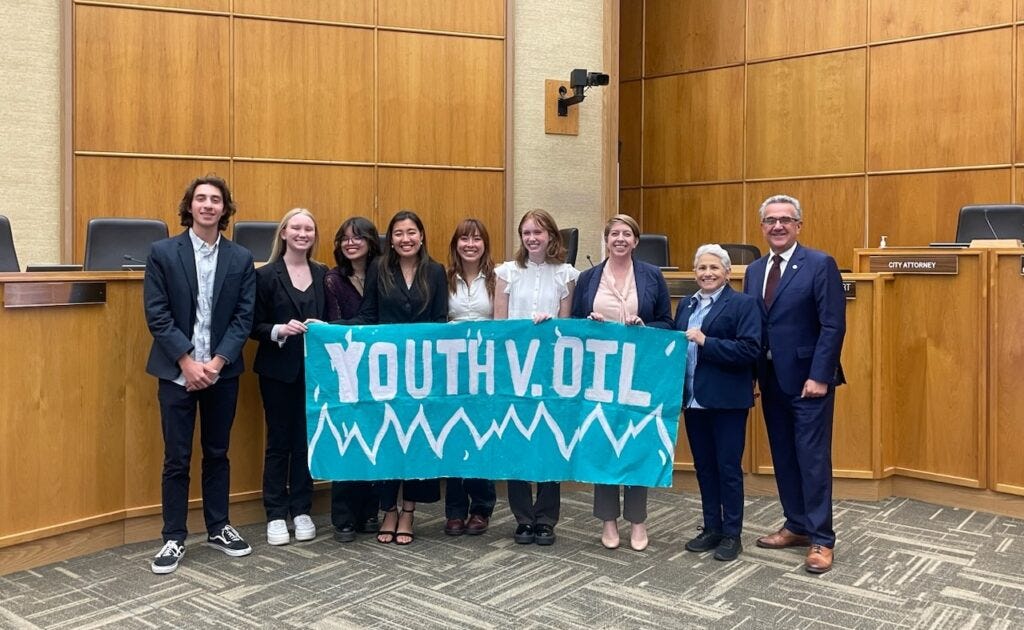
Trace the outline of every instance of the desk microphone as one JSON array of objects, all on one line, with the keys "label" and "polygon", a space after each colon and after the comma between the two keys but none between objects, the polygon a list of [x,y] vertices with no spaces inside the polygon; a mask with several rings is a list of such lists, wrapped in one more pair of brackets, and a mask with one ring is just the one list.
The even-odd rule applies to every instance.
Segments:
[{"label": "desk microphone", "polygon": [[123,259],[131,264],[142,265],[146,265],[146,261],[140,260],[134,257],[129,254],[124,254]]},{"label": "desk microphone", "polygon": [[989,218],[989,208],[984,206],[983,211],[983,216],[988,227],[994,239],[998,239],[1000,238],[997,234]]},{"label": "desk microphone", "polygon": [[592,268],[593,267],[595,266],[592,260],[590,255],[586,255],[586,259]]}]

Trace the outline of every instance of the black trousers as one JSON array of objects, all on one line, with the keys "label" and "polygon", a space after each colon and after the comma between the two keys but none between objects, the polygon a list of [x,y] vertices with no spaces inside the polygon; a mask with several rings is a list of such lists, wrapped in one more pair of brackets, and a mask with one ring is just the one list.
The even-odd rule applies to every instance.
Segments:
[{"label": "black trousers", "polygon": [[267,435],[263,479],[263,499],[268,521],[311,513],[313,482],[308,468],[305,405],[305,385],[302,379],[294,383],[287,383],[260,375],[259,381],[267,428]]},{"label": "black trousers", "polygon": [[332,483],[331,490],[331,522],[336,528],[341,528],[347,525],[358,526],[365,522],[368,518],[378,516],[379,498],[378,492],[373,483],[368,481],[342,481]]},{"label": "black trousers", "polygon": [[489,480],[477,479],[447,478],[445,485],[445,512],[448,519],[458,518],[465,519],[468,514],[475,514],[489,518],[492,514],[496,503],[496,491],[494,482]]},{"label": "black trousers", "polygon": [[191,458],[197,407],[201,416],[200,425],[200,441],[202,452],[202,496],[205,523],[208,533],[216,533],[228,523],[228,499],[230,480],[230,467],[228,456],[230,432],[235,413],[238,393],[238,377],[221,379],[209,387],[195,392],[187,392],[185,387],[168,380],[159,380],[158,391],[164,447],[162,482],[163,541],[184,541],[187,535],[187,521]]},{"label": "black trousers", "polygon": [[533,497],[531,482],[511,480],[507,482],[509,506],[518,524],[538,525],[542,524],[554,526],[559,519],[560,507],[560,482],[537,482],[536,501]]}]

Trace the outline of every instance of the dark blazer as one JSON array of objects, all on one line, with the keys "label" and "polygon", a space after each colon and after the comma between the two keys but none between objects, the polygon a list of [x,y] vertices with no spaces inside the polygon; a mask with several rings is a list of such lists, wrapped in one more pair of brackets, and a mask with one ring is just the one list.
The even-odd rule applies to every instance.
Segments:
[{"label": "dark blazer", "polygon": [[[415,282],[411,288],[407,287],[400,268],[385,268],[385,257],[381,256],[367,270],[363,302],[358,314],[354,320],[341,320],[341,323],[350,324],[420,323],[429,322],[446,323],[448,319],[448,286],[444,268],[437,261],[429,260],[426,264],[426,279],[430,296],[422,296]],[[390,273],[393,287],[386,293],[382,291],[378,278],[381,273]]]},{"label": "dark blazer", "polygon": [[[633,259],[634,276],[638,299],[638,314],[646,326],[668,329],[672,327],[671,305],[667,284],[659,268],[645,262]],[[571,315],[576,318],[586,318],[593,310],[594,301],[607,260],[579,274],[574,293]]]},{"label": "dark blazer", "polygon": [[[162,379],[175,380],[181,373],[177,360],[193,350],[192,338],[196,319],[198,283],[193,246],[187,229],[182,234],[153,243],[147,262],[144,281],[144,306],[148,327],[154,338],[146,367],[147,373]],[[246,249],[221,236],[218,248],[217,265],[212,298],[211,344],[212,354],[224,357],[227,361],[221,372],[221,378],[237,377],[244,369],[242,350],[251,329],[254,310],[256,276],[252,254]]]},{"label": "dark blazer", "polygon": [[[256,270],[257,282],[254,322],[251,337],[259,342],[253,370],[258,374],[288,383],[296,382],[303,372],[304,345],[302,337],[289,337],[283,346],[270,339],[273,325],[285,323],[292,319],[304,319],[292,296],[290,279],[283,257]],[[324,283],[327,267],[315,261],[309,261],[315,301],[316,318],[323,320],[326,316]]]},{"label": "dark blazer", "polygon": [[[756,300],[750,296],[739,293],[726,284],[701,324],[701,331],[707,336],[704,345],[697,348],[697,362],[694,375],[693,392],[698,403],[706,409],[746,409],[754,406],[753,385],[757,360],[761,354],[762,316]],[[679,301],[675,319],[675,330],[686,331],[694,303],[691,296]]]},{"label": "dark blazer", "polygon": [[[846,382],[839,362],[845,331],[845,315],[846,309],[841,277],[834,259],[824,252],[804,247],[798,244],[777,287],[771,308],[766,310],[762,296],[762,288],[772,252],[747,266],[743,292],[756,298],[761,308],[764,322],[762,345],[766,353],[770,348],[779,385],[786,394],[798,396],[808,378],[831,385],[838,385]],[[765,357],[760,364],[760,376],[766,376],[767,363]]]}]

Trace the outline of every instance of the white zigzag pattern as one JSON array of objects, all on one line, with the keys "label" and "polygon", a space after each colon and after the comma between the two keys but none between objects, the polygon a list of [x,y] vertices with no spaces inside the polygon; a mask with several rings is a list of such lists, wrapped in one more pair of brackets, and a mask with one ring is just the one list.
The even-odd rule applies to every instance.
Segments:
[{"label": "white zigzag pattern", "polygon": [[618,457],[628,441],[637,437],[653,422],[665,451],[660,453],[663,464],[674,446],[663,420],[661,404],[635,425],[631,419],[624,432],[617,437],[604,415],[602,406],[598,404],[566,442],[567,438],[541,401],[528,427],[521,421],[514,405],[510,405],[502,421],[492,421],[488,430],[481,434],[461,407],[446,422],[437,436],[433,435],[421,405],[408,429],[404,429],[393,408],[385,403],[384,419],[371,445],[365,439],[358,425],[349,426],[343,422],[339,431],[325,403],[321,408],[317,426],[309,446],[309,463],[311,467],[314,452],[326,427],[332,434],[340,455],[344,455],[354,441],[359,446],[370,462],[374,464],[381,444],[392,426],[403,452],[406,452],[417,430],[421,431],[436,456],[443,459],[445,444],[450,434],[460,423],[466,426],[479,452],[494,435],[501,440],[510,423],[530,442],[542,420],[553,436],[564,459],[569,460],[575,448],[596,422]]}]

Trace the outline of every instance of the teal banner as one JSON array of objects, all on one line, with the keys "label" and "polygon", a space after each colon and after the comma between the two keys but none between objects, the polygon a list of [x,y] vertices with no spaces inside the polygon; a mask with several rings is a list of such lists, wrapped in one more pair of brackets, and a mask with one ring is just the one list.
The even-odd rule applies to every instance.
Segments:
[{"label": "teal banner", "polygon": [[680,332],[561,318],[537,324],[524,320],[366,326],[310,325],[306,337],[307,426],[310,470],[314,478],[337,480],[419,479],[451,477],[545,481],[573,480],[582,482],[668,487],[671,483],[687,348],[685,336]]}]

